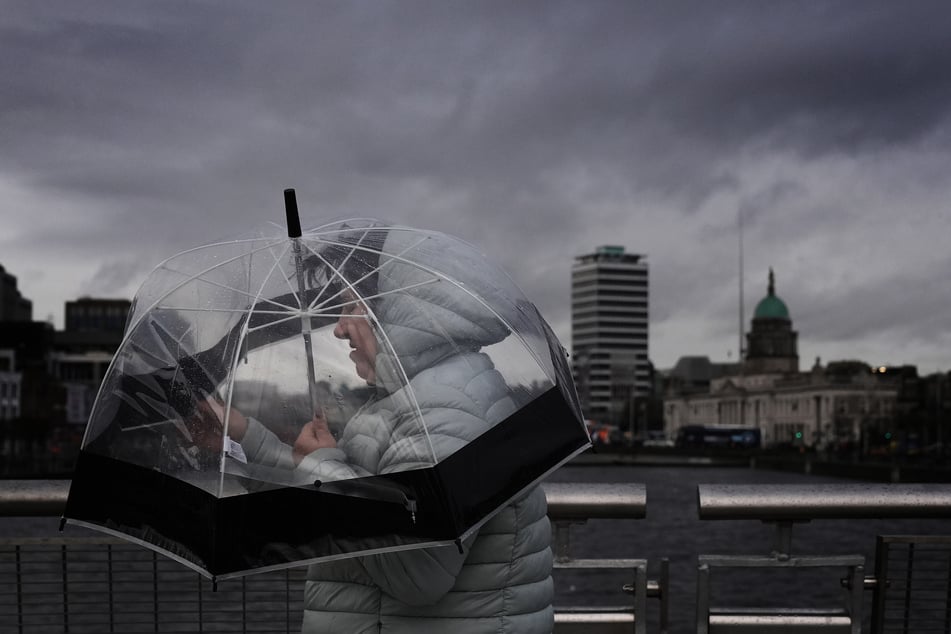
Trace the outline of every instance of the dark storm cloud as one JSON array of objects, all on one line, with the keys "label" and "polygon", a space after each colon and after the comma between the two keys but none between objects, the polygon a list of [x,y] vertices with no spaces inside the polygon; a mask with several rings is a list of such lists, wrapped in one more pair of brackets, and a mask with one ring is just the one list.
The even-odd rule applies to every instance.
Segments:
[{"label": "dark storm cloud", "polygon": [[[3,111],[43,113],[45,130],[73,138],[148,144],[153,162],[167,161],[196,130],[218,137],[237,124],[253,129],[271,119],[274,146],[289,132],[321,144],[317,157],[332,153],[337,166],[363,175],[393,178],[427,177],[445,186],[484,192],[485,181],[507,185],[546,168],[575,165],[619,173],[635,186],[687,197],[691,209],[728,181],[716,158],[752,142],[779,144],[809,153],[858,150],[914,140],[945,120],[951,92],[947,20],[929,11],[881,8],[858,11],[841,3],[796,6],[697,5],[689,21],[681,11],[596,3],[548,7],[393,5],[335,5],[267,11],[232,5],[160,5],[141,18],[75,17],[4,29],[3,39],[14,81]],[[28,153],[35,136],[28,134],[17,148]]]},{"label": "dark storm cloud", "polygon": [[[815,291],[806,286],[797,289],[801,308],[799,315],[793,315],[799,331],[809,333],[823,345],[834,344],[843,348],[856,347],[867,341],[877,342],[880,348],[887,352],[877,359],[866,359],[872,362],[911,363],[907,351],[939,347],[938,355],[921,369],[923,373],[936,370],[935,359],[941,359],[941,367],[946,367],[946,356],[941,348],[942,338],[946,342],[951,341],[947,330],[948,299],[951,295],[951,279],[946,275],[938,275],[935,280],[923,284],[919,276],[914,276],[883,266],[881,274],[874,283],[858,283],[844,287],[833,296]],[[951,257],[944,256],[937,267],[941,271],[951,271]]]},{"label": "dark storm cloud", "polygon": [[720,148],[758,138],[795,147],[805,152],[852,151],[884,144],[903,143],[918,138],[946,119],[951,95],[951,79],[946,71],[951,58],[947,35],[951,21],[947,7],[932,3],[900,8],[886,4],[857,6],[846,3],[815,3],[758,5],[707,6],[710,14],[690,22],[693,38],[682,38],[674,55],[660,70],[655,85],[670,119],[688,131],[711,140]]},{"label": "dark storm cloud", "polygon": [[[0,33],[0,184],[14,182],[27,203],[90,219],[88,223],[25,223],[19,211],[0,206],[17,239],[102,254],[83,287],[102,294],[121,286],[130,261],[152,261],[201,242],[233,234],[280,215],[280,189],[297,186],[306,225],[330,216],[370,215],[457,233],[501,260],[553,321],[567,328],[568,272],[572,257],[607,242],[647,254],[652,268],[652,315],[658,324],[706,316],[705,334],[731,333],[736,324],[737,214],[743,215],[751,280],[760,280],[769,265],[783,266],[791,295],[811,302],[809,261],[841,248],[860,222],[887,236],[888,203],[848,193],[872,185],[879,196],[911,182],[908,203],[924,210],[948,188],[940,159],[949,152],[948,115],[951,110],[951,10],[944,3],[657,3],[422,3],[401,1],[364,3],[7,3]],[[886,270],[843,295],[864,308],[896,278]],[[814,167],[837,161],[854,166],[853,181],[835,183]],[[811,336],[833,338],[844,328],[803,311]],[[854,332],[879,333],[885,321],[862,317]],[[909,281],[938,274],[916,269],[902,272]],[[907,158],[927,150],[936,154],[928,164]],[[934,217],[921,230],[935,233]]]}]

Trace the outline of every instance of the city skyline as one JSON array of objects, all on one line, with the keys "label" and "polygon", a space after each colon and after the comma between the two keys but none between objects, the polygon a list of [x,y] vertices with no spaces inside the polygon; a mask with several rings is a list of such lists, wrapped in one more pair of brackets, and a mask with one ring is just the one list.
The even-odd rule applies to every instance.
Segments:
[{"label": "city skyline", "polygon": [[459,235],[501,262],[570,348],[570,267],[575,257],[609,243],[646,255],[651,267],[650,355],[657,368],[669,368],[683,354],[702,354],[718,361],[737,360],[738,224],[743,223],[746,328],[753,305],[765,295],[769,267],[798,330],[801,366],[849,357],[881,365],[914,364],[923,375],[951,367],[951,255],[948,251],[951,147],[950,8],[944,4],[826,3],[764,6],[736,3],[635,6],[622,2],[446,5],[415,2],[265,7],[252,2],[134,5],[10,2],[5,7],[0,67],[7,82],[0,95],[4,150],[0,162],[0,261],[33,304],[34,318],[62,325],[64,301],[83,296],[130,298],[147,273],[163,259],[199,244],[240,236],[267,222],[283,223],[281,191],[295,186],[306,227],[337,217],[371,216]]},{"label": "city skyline", "polygon": [[[132,297],[127,298],[95,296],[84,295],[63,301],[64,318],[58,324],[54,320],[44,319],[38,319],[35,314],[32,321],[45,321],[58,330],[68,330],[67,306],[86,300],[91,300],[99,303],[103,301],[113,303],[132,301]],[[866,363],[873,367],[887,367],[878,363],[852,355],[848,355],[841,357],[818,357],[823,363],[837,361],[857,361]],[[913,363],[905,363],[903,364],[885,364],[889,365],[910,365],[915,366],[920,376],[932,374],[936,372],[941,373],[951,372],[951,367],[919,368]],[[685,358],[704,356],[710,356],[689,351],[684,351],[673,360],[675,362]],[[751,311],[743,329],[745,339],[751,330],[753,316]],[[648,354],[648,361],[658,370],[666,371],[673,369],[674,365],[666,366],[657,365]],[[718,363],[735,361],[735,359],[710,358],[711,362]],[[802,363],[808,360],[800,359],[799,371],[808,370]],[[617,249],[619,246],[609,245],[602,245],[599,249],[610,248]],[[636,254],[637,257],[646,258],[646,254]],[[22,299],[30,300],[29,296]],[[587,256],[578,256],[579,259]],[[743,354],[747,352],[746,347]]]}]

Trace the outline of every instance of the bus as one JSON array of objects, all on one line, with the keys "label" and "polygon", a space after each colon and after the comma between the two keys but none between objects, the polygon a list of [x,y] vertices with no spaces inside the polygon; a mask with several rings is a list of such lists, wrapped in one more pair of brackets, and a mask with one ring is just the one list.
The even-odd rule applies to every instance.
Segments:
[{"label": "bus", "polygon": [[683,448],[718,448],[741,449],[757,449],[761,447],[761,429],[751,427],[690,425],[681,428],[678,432],[676,446]]}]

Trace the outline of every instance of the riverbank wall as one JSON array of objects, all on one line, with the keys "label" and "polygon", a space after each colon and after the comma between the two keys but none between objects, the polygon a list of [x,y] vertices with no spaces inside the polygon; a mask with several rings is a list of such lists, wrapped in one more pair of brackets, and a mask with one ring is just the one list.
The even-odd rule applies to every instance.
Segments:
[{"label": "riverbank wall", "polygon": [[921,482],[951,482],[951,465],[924,465],[908,463],[838,460],[812,454],[778,454],[749,452],[727,453],[677,453],[673,452],[615,451],[601,449],[596,452],[589,451],[577,457],[570,464],[574,466],[710,467],[730,467],[777,471],[853,479],[872,482],[912,483]]}]

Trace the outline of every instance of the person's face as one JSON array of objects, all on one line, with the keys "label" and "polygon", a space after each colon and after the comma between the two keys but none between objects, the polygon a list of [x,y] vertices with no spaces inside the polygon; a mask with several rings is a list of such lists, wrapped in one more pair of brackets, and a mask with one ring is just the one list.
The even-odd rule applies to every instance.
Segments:
[{"label": "person's face", "polygon": [[375,384],[375,361],[377,350],[377,342],[370,322],[367,316],[368,312],[365,304],[357,300],[351,292],[347,291],[343,296],[343,301],[348,303],[341,310],[341,315],[333,332],[335,337],[348,341],[351,349],[349,358],[354,363],[357,375],[371,385]]}]

